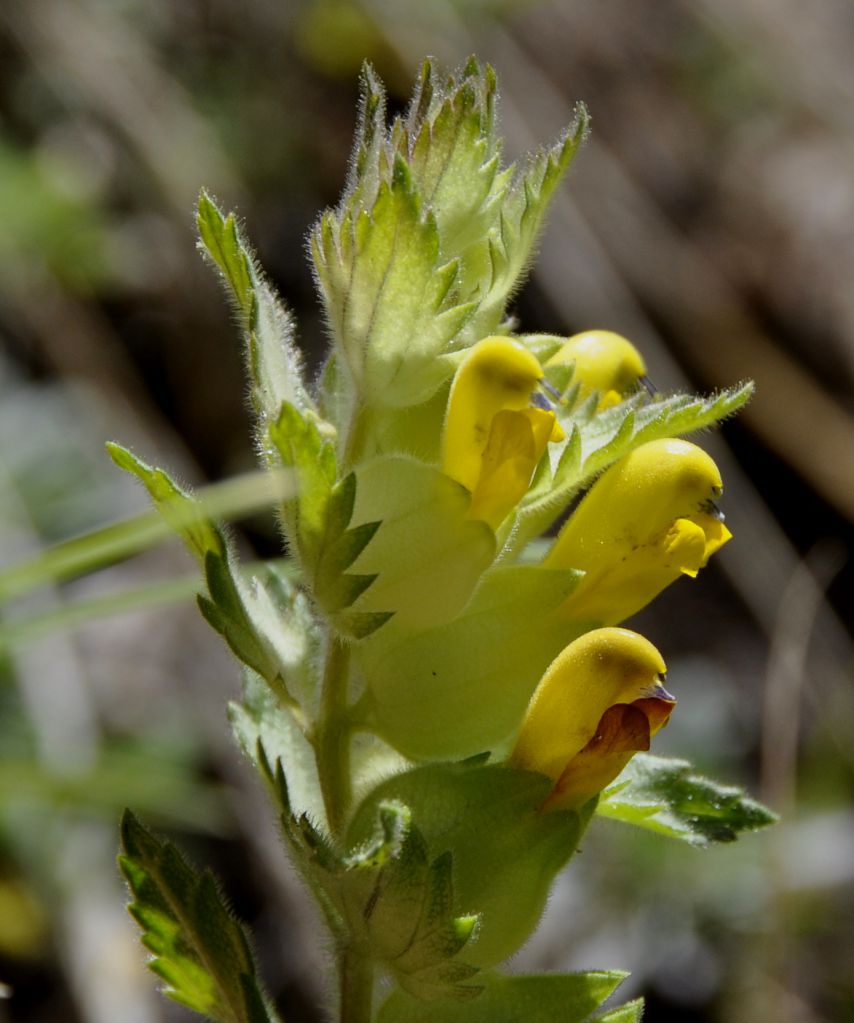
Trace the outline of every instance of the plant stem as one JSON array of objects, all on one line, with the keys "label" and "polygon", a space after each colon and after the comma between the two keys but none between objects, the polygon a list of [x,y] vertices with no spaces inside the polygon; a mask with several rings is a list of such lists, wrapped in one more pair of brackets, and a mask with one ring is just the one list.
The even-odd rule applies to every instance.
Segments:
[{"label": "plant stem", "polygon": [[362,956],[352,947],[342,951],[340,955],[340,1023],[369,1023],[372,1017],[373,969],[370,960]]},{"label": "plant stem", "polygon": [[350,767],[350,749],[351,731],[348,715],[347,696],[350,654],[349,647],[332,637],[327,653],[322,684],[321,703],[315,734],[315,752],[321,789],[329,828],[333,838],[340,840],[352,793],[352,783]]},{"label": "plant stem", "polygon": [[362,458],[370,420],[370,412],[366,406],[357,405],[353,412],[347,433],[344,453],[341,464],[341,472],[342,476],[353,468],[356,463]]}]

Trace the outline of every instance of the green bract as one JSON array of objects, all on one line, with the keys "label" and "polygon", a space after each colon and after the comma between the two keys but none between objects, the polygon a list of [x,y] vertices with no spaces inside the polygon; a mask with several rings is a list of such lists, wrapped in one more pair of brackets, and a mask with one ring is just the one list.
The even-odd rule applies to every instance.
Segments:
[{"label": "green bract", "polygon": [[[695,574],[728,536],[715,505],[721,486],[714,463],[695,447],[662,440],[706,428],[748,400],[750,384],[706,398],[637,391],[643,359],[625,339],[581,346],[560,336],[513,333],[507,307],[526,270],[549,202],[588,130],[584,107],[560,139],[516,166],[502,167],[494,72],[474,60],[444,82],[426,61],[407,113],[386,124],[384,91],[368,68],[349,179],[340,203],[322,215],[311,235],[311,255],[332,345],[316,387],[304,379],[290,318],[273,293],[233,218],[203,192],[197,212],[202,249],[223,276],[243,331],[261,464],[287,479],[276,500],[290,570],[243,571],[223,530],[168,476],[115,445],[113,459],[140,479],[204,568],[200,610],[245,666],[243,699],[230,707],[235,735],[269,787],[289,853],[325,916],[337,958],[342,1020],[590,1020],[620,980],[616,973],[510,978],[497,969],[535,929],[554,876],[572,856],[594,810],[697,843],[728,839],[771,818],[756,804],[654,757],[630,763],[666,721],[676,702],[659,683],[664,661],[652,645],[615,625],[682,573]],[[136,896],[133,911],[175,997],[216,1019],[272,1019],[241,932],[204,882],[190,881],[187,865],[128,818],[123,865]],[[550,554],[539,538],[589,488]],[[392,991],[378,1009],[372,996],[378,972],[391,979]],[[639,1002],[594,1018],[639,1019]],[[220,922],[224,945],[204,933],[205,919]]]}]

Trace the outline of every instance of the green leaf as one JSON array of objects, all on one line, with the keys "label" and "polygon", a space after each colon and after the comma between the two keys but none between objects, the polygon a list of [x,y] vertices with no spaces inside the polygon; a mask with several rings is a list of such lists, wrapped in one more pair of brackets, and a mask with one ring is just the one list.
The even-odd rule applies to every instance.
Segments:
[{"label": "green leaf", "polygon": [[253,253],[243,238],[233,213],[224,216],[211,197],[203,190],[200,195],[196,219],[202,248],[221,273],[235,304],[239,325],[245,337],[247,365],[252,386],[251,397],[258,420],[258,436],[264,452],[268,457],[272,454],[266,446],[267,427],[276,417],[283,402],[290,402],[302,409],[312,409],[312,402],[304,383],[300,353],[295,343],[295,326],[291,314],[286,310],[263,277]]},{"label": "green leaf", "polygon": [[527,267],[549,201],[586,132],[587,114],[580,108],[575,123],[555,146],[536,155],[522,172],[500,168],[501,142],[496,130],[496,81],[493,69],[472,59],[456,74],[440,84],[431,61],[426,62],[407,114],[385,129],[385,95],[369,69],[365,74],[360,122],[347,190],[338,208],[324,213],[311,238],[312,256],[341,363],[348,365],[352,385],[369,406],[397,409],[427,401],[454,372],[453,354],[500,328],[508,301]]},{"label": "green leaf", "polygon": [[[507,742],[517,728],[536,686],[551,660],[578,634],[579,623],[565,623],[550,613],[571,594],[581,575],[573,570],[549,570],[537,565],[497,565],[485,572],[474,595],[452,621],[415,632],[397,628],[397,618],[353,652],[372,693],[372,726],[395,748],[415,760],[458,759]],[[443,582],[440,578],[425,588],[430,600],[436,600]],[[450,571],[460,569],[452,561]]]},{"label": "green leaf", "polygon": [[283,505],[283,516],[288,538],[296,547],[301,562],[310,576],[315,575],[325,537],[328,507],[337,471],[334,445],[322,437],[316,421],[302,414],[296,406],[286,402],[281,405],[276,419],[268,428],[269,439],[276,450],[283,466],[294,469],[297,477],[296,494]]},{"label": "green leaf", "polygon": [[359,574],[377,576],[376,581],[352,608],[360,612],[395,612],[394,627],[403,630],[423,629],[451,619],[464,607],[495,554],[495,535],[485,523],[466,518],[471,499],[467,490],[435,468],[405,456],[383,456],[364,463],[357,471],[358,488],[352,521],[356,530],[383,521],[352,567]]},{"label": "green leaf", "polygon": [[624,771],[609,788],[602,793],[597,812],[604,816],[651,830],[703,848],[714,842],[732,842],[743,832],[755,830],[775,822],[777,818],[770,810],[744,794],[741,789],[721,784],[691,773],[691,764],[681,760],[661,758],[647,754],[636,754]]},{"label": "green leaf", "polygon": [[254,271],[250,254],[240,239],[234,214],[230,213],[225,218],[208,193],[202,190],[199,197],[196,220],[201,243],[205,251],[222,273],[230,289],[238,311],[243,329],[248,331],[254,326],[256,309],[254,290]]},{"label": "green leaf", "polygon": [[123,854],[118,859],[134,898],[128,909],[143,929],[142,942],[154,955],[148,966],[166,982],[164,994],[219,1023],[274,1023],[276,1017],[263,994],[246,934],[225,903],[210,872],[198,872],[188,864],[175,847],[156,838],[127,810],[121,824]]},{"label": "green leaf", "polygon": [[437,80],[433,63],[428,59],[424,64],[407,123],[397,142],[398,153],[409,159],[414,182],[425,203],[435,215],[443,252],[447,255],[460,257],[465,278],[463,293],[473,293],[477,286],[472,257],[476,246],[495,224],[500,214],[500,201],[507,188],[513,168],[500,173],[500,141],[496,132],[497,82],[492,68],[473,60],[443,88]]},{"label": "green leaf", "polygon": [[356,499],[357,479],[352,473],[336,483],[337,463],[333,444],[323,438],[314,417],[301,414],[295,406],[284,403],[276,422],[270,426],[270,438],[283,464],[296,470],[298,484],[297,494],[283,505],[283,517],[287,536],[294,545],[315,600],[330,616],[338,631],[353,638],[369,634],[390,616],[386,612],[382,618],[346,611],[374,581],[375,573],[347,573],[348,569],[370,542],[380,525],[378,521],[360,523],[354,528],[349,528]]},{"label": "green leaf", "polygon": [[638,395],[611,409],[595,414],[595,397],[560,417],[568,438],[558,458],[550,485],[541,479],[524,500],[513,538],[513,547],[516,551],[548,529],[576,495],[612,463],[648,441],[689,434],[713,425],[731,415],[749,400],[754,390],[752,382],[704,398],[682,394],[647,402],[644,395]]},{"label": "green leaf", "polygon": [[265,775],[277,801],[282,794],[270,765],[282,764],[289,813],[298,818],[304,814],[315,820],[324,820],[324,807],[316,770],[313,749],[294,716],[282,708],[280,701],[257,674],[247,670],[243,677],[243,699],[229,704],[228,714],[233,733],[244,754],[260,769],[266,768]]},{"label": "green leaf", "polygon": [[489,269],[480,287],[481,294],[477,311],[466,326],[464,343],[471,344],[481,337],[495,332],[504,317],[506,305],[518,287],[531,261],[531,256],[551,198],[586,136],[589,128],[589,116],[584,105],[577,105],[573,123],[558,142],[534,155],[527,166],[516,178],[498,207],[499,217],[494,229],[481,237],[479,262]]},{"label": "green leaf", "polygon": [[397,159],[391,179],[382,181],[371,207],[349,204],[340,216],[327,211],[312,236],[312,253],[327,313],[339,353],[349,367],[351,379],[368,405],[400,407],[426,400],[453,371],[453,364],[441,358],[471,313],[471,305],[458,302],[454,288],[459,264],[441,257],[438,229],[432,212],[424,210],[406,162]]},{"label": "green leaf", "polygon": [[[569,974],[510,975],[498,974],[482,974],[477,978],[484,990],[474,1002],[461,1004],[456,1002],[420,1004],[402,991],[394,991],[379,1008],[377,1023],[512,1023],[583,1023],[591,1019],[591,1015],[613,992],[625,977],[626,973],[610,971]],[[599,1019],[615,1023],[640,1018],[636,1016],[613,1016],[609,1014]]]},{"label": "green leaf", "polygon": [[[195,498],[183,490],[162,470],[150,466],[119,445],[111,444],[108,448],[112,457],[120,467],[136,476],[146,487],[157,509],[182,538],[187,546],[202,564],[209,596],[199,595],[197,599],[202,614],[214,630],[221,634],[237,658],[260,674],[278,693],[284,704],[294,702],[286,687],[287,662],[281,663],[278,658],[275,626],[265,631],[264,624],[269,625],[268,607],[262,600],[257,581],[253,590],[245,585],[232,561],[230,549],[221,530],[209,520]],[[260,629],[252,614],[259,611]]]},{"label": "green leaf", "polygon": [[644,1012],[644,1002],[642,998],[638,998],[622,1006],[616,1008],[600,1016],[597,1016],[592,1023],[639,1023],[643,1016]]},{"label": "green leaf", "polygon": [[370,65],[366,63],[363,67],[361,79],[361,93],[357,126],[347,182],[340,206],[373,205],[383,172],[388,170],[390,160],[387,147],[386,126],[386,96],[384,88]]},{"label": "green leaf", "polygon": [[221,532],[214,526],[193,497],[179,487],[163,470],[150,466],[127,449],[116,443],[107,443],[107,449],[115,464],[141,481],[148,491],[155,506],[172,529],[181,536],[188,548],[203,566],[208,555],[212,554],[220,558],[225,555],[226,545]]},{"label": "green leaf", "polygon": [[[424,878],[428,861],[432,864],[434,901],[440,908],[439,918],[447,913],[463,917],[471,927],[474,915],[481,919],[476,939],[466,946],[465,961],[477,966],[493,966],[517,950],[533,930],[541,914],[554,877],[575,850],[592,811],[592,804],[579,813],[565,811],[544,813],[538,811],[554,784],[542,775],[468,762],[461,764],[435,764],[400,773],[380,784],[361,804],[348,831],[349,844],[369,848],[384,806],[404,806],[418,826],[420,877]],[[413,920],[413,911],[406,909],[406,897],[399,896],[403,920]],[[440,933],[441,940],[453,943],[456,931]],[[453,891],[450,886],[451,875],[449,853],[453,856]]]}]

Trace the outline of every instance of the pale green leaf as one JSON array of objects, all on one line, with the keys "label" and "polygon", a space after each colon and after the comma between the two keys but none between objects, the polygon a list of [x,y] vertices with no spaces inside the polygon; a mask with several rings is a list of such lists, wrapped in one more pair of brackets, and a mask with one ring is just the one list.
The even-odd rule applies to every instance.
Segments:
[{"label": "pale green leaf", "polygon": [[508,975],[500,974],[480,974],[477,979],[484,989],[474,1001],[465,1003],[451,1002],[423,1004],[400,991],[393,992],[380,1008],[377,1019],[378,1023],[583,1023],[591,1019],[591,1015],[612,993],[625,977],[625,973],[612,971],[571,974]]},{"label": "pale green leaf", "polygon": [[[542,775],[469,762],[461,764],[434,764],[397,774],[379,785],[360,806],[350,826],[349,841],[356,846],[369,845],[377,817],[384,806],[406,806],[417,826],[423,850],[419,855],[421,864],[432,863],[432,911],[424,919],[438,923],[443,917],[464,916],[463,933],[440,928],[430,939],[450,947],[471,931],[473,914],[480,917],[479,930],[465,952],[465,961],[478,966],[495,966],[517,950],[533,931],[542,912],[553,878],[574,852],[592,811],[592,804],[580,812],[537,812],[554,784]],[[411,921],[416,917],[411,905],[404,916]],[[446,856],[453,850],[453,870]]]},{"label": "pale green leaf", "polygon": [[382,524],[351,567],[355,573],[377,576],[376,581],[352,607],[355,612],[394,612],[396,629],[428,628],[454,617],[468,602],[483,572],[490,566],[495,552],[495,536],[485,523],[466,518],[471,498],[463,487],[433,467],[403,456],[386,456],[366,462],[357,470],[358,488],[352,521],[355,528],[382,519]]},{"label": "pale green leaf", "polygon": [[622,1006],[616,1008],[600,1016],[597,1016],[592,1023],[638,1023],[643,1018],[644,1012],[644,1002],[642,998],[638,998]]},{"label": "pale green leaf", "polygon": [[[278,763],[282,765],[288,793],[288,801],[295,817],[306,814],[312,819],[321,821],[324,817],[323,800],[320,791],[313,750],[296,717],[277,700],[275,695],[256,673],[246,670],[243,677],[243,701],[230,703],[228,713],[233,733],[244,754],[258,767],[268,766],[268,782],[273,783],[275,779],[269,767]],[[264,760],[260,760],[262,747]]]},{"label": "pale green leaf", "polygon": [[[368,681],[373,701],[372,725],[396,748],[412,759],[460,758],[505,743],[515,731],[535,687],[550,661],[578,634],[578,623],[564,623],[551,614],[571,593],[581,575],[571,570],[547,570],[538,565],[499,565],[485,573],[473,597],[453,621],[414,633],[397,627],[397,618],[353,652]],[[424,590],[434,599],[444,581],[440,579]]]},{"label": "pale green leaf", "polygon": [[303,380],[301,357],[295,342],[295,327],[293,319],[263,277],[253,253],[243,238],[233,213],[224,215],[204,189],[199,198],[196,220],[202,248],[220,271],[233,299],[244,338],[247,365],[252,386],[252,400],[258,419],[258,436],[265,454],[271,455],[266,446],[266,428],[275,419],[283,402],[290,402],[302,409],[312,408],[312,402]]},{"label": "pale green leaf", "polygon": [[340,357],[348,364],[352,381],[368,404],[398,407],[426,400],[454,369],[441,358],[471,313],[471,307],[456,300],[454,286],[458,270],[457,262],[441,259],[438,229],[431,211],[424,210],[406,163],[398,157],[391,180],[381,182],[372,207],[353,206],[340,219],[327,212],[312,235],[312,251],[324,301]]},{"label": "pale green leaf", "polygon": [[568,438],[559,454],[549,487],[542,479],[523,502],[513,540],[513,548],[518,551],[528,542],[547,530],[578,493],[611,464],[644,443],[662,438],[686,435],[711,426],[731,415],[749,400],[754,386],[748,383],[704,398],[681,394],[648,402],[641,394],[613,408],[594,414],[596,401],[595,396],[561,419]]},{"label": "pale green leaf", "polygon": [[481,287],[477,311],[466,326],[463,343],[470,344],[484,336],[495,332],[504,317],[506,305],[519,286],[530,264],[534,248],[551,198],[586,136],[589,126],[589,117],[583,105],[578,105],[572,125],[555,145],[534,155],[525,169],[518,174],[506,195],[500,202],[500,214],[496,227],[478,242],[481,253],[479,263],[490,268]]}]

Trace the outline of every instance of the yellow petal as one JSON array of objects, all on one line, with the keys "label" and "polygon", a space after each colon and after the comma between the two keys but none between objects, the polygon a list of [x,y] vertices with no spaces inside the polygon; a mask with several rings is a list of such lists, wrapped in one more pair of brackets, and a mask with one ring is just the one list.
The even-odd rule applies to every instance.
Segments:
[{"label": "yellow petal", "polygon": [[482,456],[480,476],[473,491],[469,517],[487,522],[493,529],[497,529],[500,524],[526,493],[535,469],[551,437],[554,418],[552,413],[536,408],[528,408],[520,411],[502,410],[493,417],[489,439]]},{"label": "yellow petal", "polygon": [[482,457],[489,441],[493,418],[502,410],[521,411],[529,406],[531,396],[543,375],[540,365],[536,358],[521,345],[506,337],[495,336],[483,339],[474,346],[458,368],[450,394],[443,438],[443,472],[470,490],[474,490],[480,477]]}]

